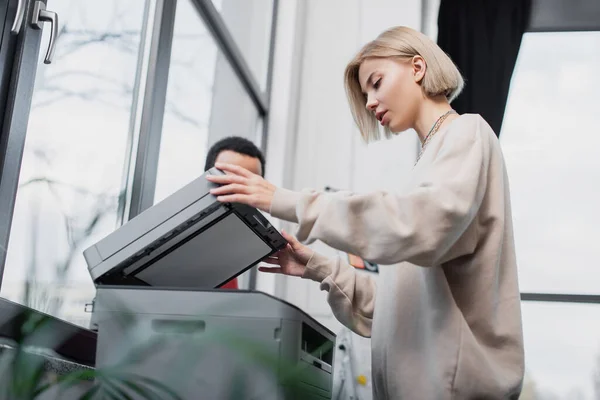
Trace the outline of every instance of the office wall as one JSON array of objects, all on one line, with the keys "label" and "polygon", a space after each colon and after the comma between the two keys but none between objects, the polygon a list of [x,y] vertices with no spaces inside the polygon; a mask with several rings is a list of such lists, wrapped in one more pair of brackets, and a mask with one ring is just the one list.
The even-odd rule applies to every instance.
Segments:
[{"label": "office wall", "polygon": [[[386,28],[403,24],[420,30],[422,0],[315,0],[293,1],[281,1],[278,26],[268,148],[267,178],[277,185],[298,190],[306,187],[321,189],[327,186],[361,192],[382,189],[393,191],[401,189],[416,158],[418,143],[415,132],[406,132],[396,138],[367,146],[362,141],[350,115],[343,85],[343,72],[346,64],[362,45]],[[341,332],[341,325],[335,320],[326,301],[326,293],[319,290],[318,283],[291,278],[259,274],[257,288],[277,295],[304,309],[335,332]],[[354,357],[361,360],[355,374],[365,374],[370,382],[369,340],[353,336]],[[338,256],[337,252],[317,242],[315,249],[333,257]],[[370,397],[370,387],[358,387],[360,399]],[[378,279],[384,279],[389,270],[384,267]],[[279,224],[285,228],[294,228],[284,224]]]}]

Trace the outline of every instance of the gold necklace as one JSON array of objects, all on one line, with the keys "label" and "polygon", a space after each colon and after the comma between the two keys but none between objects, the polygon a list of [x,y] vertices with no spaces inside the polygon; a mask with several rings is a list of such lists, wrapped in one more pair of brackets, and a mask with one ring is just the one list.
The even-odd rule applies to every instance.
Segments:
[{"label": "gold necklace", "polygon": [[456,110],[451,109],[438,118],[423,141],[421,149],[416,161],[414,165],[416,165],[420,159],[424,152],[427,145],[431,139],[439,129],[441,125],[447,117],[451,114],[456,113]]}]

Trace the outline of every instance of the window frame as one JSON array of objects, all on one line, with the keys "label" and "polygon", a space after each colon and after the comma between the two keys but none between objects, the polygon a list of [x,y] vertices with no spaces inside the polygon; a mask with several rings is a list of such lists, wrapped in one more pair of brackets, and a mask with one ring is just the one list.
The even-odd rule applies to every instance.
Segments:
[{"label": "window frame", "polygon": [[[10,1],[4,19],[2,46],[0,50],[0,67],[2,71],[2,82],[1,89],[6,92],[1,93],[3,99],[2,106],[0,141],[0,289],[3,281],[4,270],[16,199],[22,159],[24,149],[32,97],[37,69],[37,63],[42,34],[40,30],[31,29],[27,21],[33,9],[33,1],[29,0],[25,4],[24,16],[18,36],[11,33],[11,22],[15,17],[16,5]],[[37,60],[33,64],[30,60]]]}]

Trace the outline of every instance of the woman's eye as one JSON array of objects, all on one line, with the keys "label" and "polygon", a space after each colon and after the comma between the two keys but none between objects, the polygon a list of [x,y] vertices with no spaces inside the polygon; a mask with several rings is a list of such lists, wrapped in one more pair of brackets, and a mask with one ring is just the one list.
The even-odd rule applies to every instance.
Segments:
[{"label": "woman's eye", "polygon": [[381,79],[379,79],[374,83],[373,87],[376,89],[378,89],[380,87]]}]

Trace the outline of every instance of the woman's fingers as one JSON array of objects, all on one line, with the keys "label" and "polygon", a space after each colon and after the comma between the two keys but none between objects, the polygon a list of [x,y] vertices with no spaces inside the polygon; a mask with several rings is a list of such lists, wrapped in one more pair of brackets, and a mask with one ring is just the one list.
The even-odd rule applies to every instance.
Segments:
[{"label": "woman's fingers", "polygon": [[218,196],[217,199],[219,202],[228,203],[237,203],[246,204],[252,206],[253,206],[251,199],[249,195],[241,194],[231,194],[233,195],[228,195]]},{"label": "woman's fingers", "polygon": [[243,184],[249,180],[245,177],[233,174],[226,174],[224,175],[206,175],[206,179],[214,183],[222,184],[226,184],[237,183]]},{"label": "woman's fingers", "polygon": [[210,189],[210,193],[217,196],[227,194],[249,194],[251,191],[249,187],[243,184],[233,183],[234,184],[229,184],[216,188]]},{"label": "woman's fingers", "polygon": [[260,267],[257,269],[261,272],[274,273],[278,273],[283,274],[283,272],[281,268],[265,267]]},{"label": "woman's fingers", "polygon": [[280,260],[277,258],[269,257],[264,259],[260,262],[274,265],[280,265]]},{"label": "woman's fingers", "polygon": [[302,245],[297,239],[297,238],[292,235],[289,234],[283,230],[282,229],[281,233],[284,238],[289,244],[292,248],[293,250],[297,250]]},{"label": "woman's fingers", "polygon": [[224,163],[217,163],[216,162],[215,167],[221,170],[226,172],[230,172],[237,175],[248,178],[253,176],[254,174],[246,169],[242,167],[236,165]]}]

